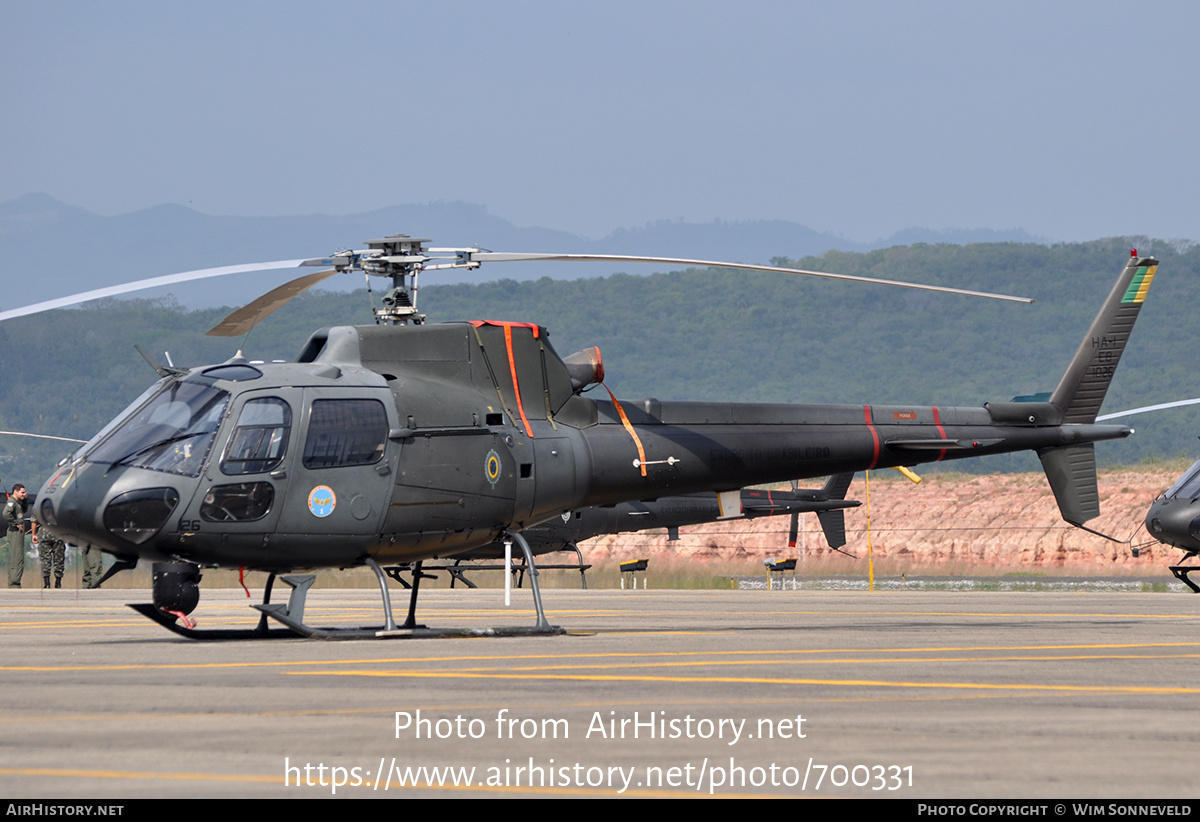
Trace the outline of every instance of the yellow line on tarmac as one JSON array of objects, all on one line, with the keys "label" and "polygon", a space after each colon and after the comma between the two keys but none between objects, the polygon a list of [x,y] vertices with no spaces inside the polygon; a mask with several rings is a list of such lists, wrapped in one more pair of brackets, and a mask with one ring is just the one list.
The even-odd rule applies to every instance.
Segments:
[{"label": "yellow line on tarmac", "polygon": [[394,713],[395,708],[382,706],[366,708],[255,710],[242,712],[207,712],[203,711],[163,713],[151,710],[145,712],[102,714],[91,713],[17,716],[0,717],[0,725],[33,722],[37,723],[76,722],[120,722],[151,717],[156,721],[179,720],[204,721],[234,719],[292,717],[300,716],[317,717],[332,717]]},{"label": "yellow line on tarmac", "polygon": [[[59,778],[75,778],[186,781],[203,781],[268,784],[304,792],[296,794],[297,798],[312,796],[314,791],[330,790],[332,785],[286,785],[280,776],[253,775],[115,771],[41,768],[0,768],[0,776],[45,776]],[[399,793],[428,790],[551,796],[593,796],[610,797],[618,795],[616,787],[559,787],[413,784],[379,790],[367,784],[356,786],[340,786],[340,790],[347,796],[361,796],[365,793]],[[692,787],[674,791],[648,788],[630,788],[619,795],[647,798],[677,798],[696,795],[696,790]],[[769,798],[772,793],[746,794],[720,792],[716,795],[722,798]]]},{"label": "yellow line on tarmac", "polygon": [[[1157,614],[1153,613],[1076,612],[1067,610],[1051,612],[959,611],[906,611],[881,609],[844,611],[824,610],[783,610],[771,609],[748,611],[722,611],[719,618],[726,619],[738,616],[778,618],[788,616],[858,616],[881,617],[913,616],[934,617],[956,617],[1057,618],[1083,618],[1124,619],[1135,618],[1158,619],[1200,619],[1200,613]],[[666,610],[659,612],[665,616],[690,616],[713,617],[711,612],[690,612]]]},{"label": "yellow line on tarmac", "polygon": [[87,620],[77,620],[54,622],[7,622],[0,625],[0,630],[7,630],[37,628],[102,627],[126,627],[139,625],[146,620],[137,620],[132,613],[131,618],[118,620],[114,619],[107,619],[103,621]]},{"label": "yellow line on tarmac", "polygon": [[1035,691],[1127,694],[1200,694],[1200,688],[1130,686],[1062,685],[1036,684],[947,682],[926,682],[759,677],[603,675],[533,673],[529,674],[407,671],[386,672],[376,671],[337,671],[333,672],[292,672],[299,676],[343,676],[448,679],[548,680],[608,682],[626,682],[797,685],[824,685],[850,687]]},{"label": "yellow line on tarmac", "polygon": [[[139,663],[116,665],[95,664],[66,666],[0,665],[0,671],[11,672],[113,671],[132,670],[186,670],[361,665],[398,665],[496,661],[508,664],[521,660],[565,660],[699,657],[712,660],[731,657],[770,656],[770,661],[779,662],[781,657],[872,653],[879,652],[892,654],[927,653],[954,653],[1016,651],[1159,649],[1200,647],[1200,641],[1183,642],[1067,644],[997,646],[977,645],[898,648],[864,648],[790,649],[765,648],[756,650],[701,651],[678,651],[518,654],[514,655],[490,654],[341,659],[293,660],[151,664]],[[824,659],[835,663],[838,659]]]},{"label": "yellow line on tarmac", "polygon": [[8,768],[0,767],[0,775],[27,776],[40,776],[80,778],[123,779],[154,779],[184,781],[220,781],[224,782],[280,784],[282,779],[278,776],[231,774],[176,773],[70,769],[34,768]]},{"label": "yellow line on tarmac", "polygon": [[[0,725],[72,723],[119,723],[152,717],[156,720],[184,720],[203,721],[237,719],[244,722],[253,719],[267,720],[280,717],[342,717],[360,715],[391,715],[395,713],[395,705],[364,708],[310,709],[210,713],[201,711],[164,714],[154,712],[101,714],[38,714],[15,717],[0,717]],[[805,697],[807,704],[875,703],[885,701],[917,702],[1033,698],[1035,693],[1007,694],[972,693],[947,695],[935,694],[922,696],[908,695],[901,697],[858,696],[852,697]],[[496,702],[475,704],[421,704],[419,709],[427,711],[497,710],[513,704]],[[644,707],[644,699],[615,700],[567,702],[563,707],[583,709],[591,708]],[[707,703],[729,705],[726,698],[713,697],[658,701],[659,706],[694,706]],[[741,700],[743,705],[793,705],[794,697],[778,697]]]},{"label": "yellow line on tarmac", "polygon": [[[573,665],[566,664],[531,666],[482,667],[432,670],[425,669],[424,673],[451,676],[455,674],[523,671],[588,670],[602,668],[636,669],[659,668],[691,668],[728,666],[797,665],[885,664],[1021,661],[1026,662],[1120,660],[1140,661],[1156,659],[1200,659],[1200,654],[1158,655],[1088,655],[953,657],[852,658],[729,660],[703,660],[626,663],[614,665],[597,664]],[[304,675],[320,675],[324,672],[295,672]],[[329,672],[335,675],[352,672]]]}]

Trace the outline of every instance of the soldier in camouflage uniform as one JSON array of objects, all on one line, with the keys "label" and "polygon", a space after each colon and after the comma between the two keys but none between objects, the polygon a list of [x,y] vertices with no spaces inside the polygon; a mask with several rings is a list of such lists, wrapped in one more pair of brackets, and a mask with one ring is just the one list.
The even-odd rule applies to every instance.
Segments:
[{"label": "soldier in camouflage uniform", "polygon": [[33,529],[33,541],[38,550],[44,589],[50,588],[51,569],[54,575],[54,588],[61,588],[61,582],[64,571],[66,546],[64,542],[44,527],[40,527],[34,522]]},{"label": "soldier in camouflage uniform", "polygon": [[82,581],[84,588],[91,589],[100,587],[100,582],[102,575],[102,551],[98,548],[89,545],[82,550],[84,567],[83,577]]},{"label": "soldier in camouflage uniform", "polygon": [[12,491],[4,508],[3,515],[7,530],[9,577],[9,588],[20,588],[24,569],[25,551],[25,535],[28,528],[24,515],[23,501],[26,497],[25,487],[19,483],[14,485]]}]

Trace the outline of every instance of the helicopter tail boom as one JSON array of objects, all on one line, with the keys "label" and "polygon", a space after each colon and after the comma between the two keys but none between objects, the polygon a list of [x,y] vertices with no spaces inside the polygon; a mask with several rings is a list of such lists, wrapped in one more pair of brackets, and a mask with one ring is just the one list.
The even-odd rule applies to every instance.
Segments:
[{"label": "helicopter tail boom", "polygon": [[[624,413],[636,434],[637,458],[632,464],[668,474],[674,492],[720,490],[722,484],[733,488],[784,479],[1032,450],[1039,455],[1064,519],[1078,526],[1100,514],[1093,442],[1125,437],[1133,432],[1126,426],[1097,425],[1095,419],[1158,265],[1153,258],[1135,257],[1125,266],[1053,393],[986,405],[982,408],[895,406],[771,406],[747,404],[665,403],[654,399],[625,404]],[[631,436],[618,428],[616,407],[597,402],[602,425],[584,430],[601,465],[593,469],[591,504],[622,501],[645,479],[629,475]],[[693,472],[683,454],[708,454]],[[774,430],[765,438],[764,422]]]}]

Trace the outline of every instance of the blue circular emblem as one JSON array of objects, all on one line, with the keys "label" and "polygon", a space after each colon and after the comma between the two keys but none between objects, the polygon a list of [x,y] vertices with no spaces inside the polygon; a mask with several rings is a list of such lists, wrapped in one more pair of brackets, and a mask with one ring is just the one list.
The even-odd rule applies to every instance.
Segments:
[{"label": "blue circular emblem", "polygon": [[501,470],[501,462],[498,453],[493,449],[488,452],[485,462],[485,469],[487,478],[493,489],[500,478]]},{"label": "blue circular emblem", "polygon": [[336,507],[336,495],[330,487],[323,485],[314,488],[310,491],[307,501],[310,512],[316,517],[323,518],[333,513]]}]

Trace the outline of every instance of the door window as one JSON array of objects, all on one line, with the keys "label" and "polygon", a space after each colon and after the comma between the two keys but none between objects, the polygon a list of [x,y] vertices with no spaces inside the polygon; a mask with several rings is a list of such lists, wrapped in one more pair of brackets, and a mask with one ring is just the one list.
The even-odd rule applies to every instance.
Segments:
[{"label": "door window", "polygon": [[290,408],[284,400],[277,398],[263,398],[247,401],[243,407],[221,464],[222,471],[228,475],[254,474],[274,470],[280,463],[285,455],[291,420]]},{"label": "door window", "polygon": [[388,433],[386,410],[380,401],[371,399],[320,399],[313,402],[303,456],[303,464],[306,468],[315,469],[374,464],[383,457]]}]

